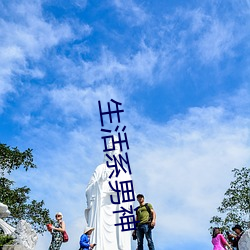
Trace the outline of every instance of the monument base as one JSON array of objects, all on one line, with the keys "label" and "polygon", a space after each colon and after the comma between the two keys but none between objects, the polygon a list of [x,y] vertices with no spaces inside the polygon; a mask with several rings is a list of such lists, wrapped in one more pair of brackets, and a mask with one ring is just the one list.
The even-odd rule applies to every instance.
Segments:
[{"label": "monument base", "polygon": [[0,247],[0,250],[26,250],[24,246],[18,245],[7,245]]}]

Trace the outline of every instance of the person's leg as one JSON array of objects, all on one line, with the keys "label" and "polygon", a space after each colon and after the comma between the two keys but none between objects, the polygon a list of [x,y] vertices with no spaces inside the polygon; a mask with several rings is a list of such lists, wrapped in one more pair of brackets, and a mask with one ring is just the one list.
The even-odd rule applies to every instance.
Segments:
[{"label": "person's leg", "polygon": [[58,244],[58,250],[60,250],[62,243],[62,239]]},{"label": "person's leg", "polygon": [[60,250],[62,243],[62,238],[60,234],[59,235],[61,237],[55,237],[58,236],[58,235],[54,235],[52,236],[52,240],[50,245],[49,250]]},{"label": "person's leg", "polygon": [[136,231],[137,240],[138,244],[138,250],[143,250],[143,243],[145,231],[145,229],[144,225],[138,225]]},{"label": "person's leg", "polygon": [[62,244],[62,240],[58,239],[57,238],[54,242],[52,249],[55,250],[60,250]]},{"label": "person's leg", "polygon": [[147,224],[147,228],[145,234],[148,244],[148,246],[149,250],[155,250],[154,245],[152,238],[152,231],[148,226]]},{"label": "person's leg", "polygon": [[49,250],[54,250],[55,241],[52,239],[51,243],[49,247]]},{"label": "person's leg", "polygon": [[52,245],[52,243],[51,243],[48,250],[53,250]]}]

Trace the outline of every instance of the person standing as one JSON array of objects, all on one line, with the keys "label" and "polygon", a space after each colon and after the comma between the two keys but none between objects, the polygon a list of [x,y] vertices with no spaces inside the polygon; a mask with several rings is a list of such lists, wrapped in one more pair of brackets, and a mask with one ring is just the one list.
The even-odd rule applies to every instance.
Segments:
[{"label": "person standing", "polygon": [[62,246],[63,238],[63,234],[62,234],[66,229],[65,222],[62,220],[63,216],[61,212],[57,212],[55,216],[56,220],[56,222],[54,226],[52,224],[50,231],[52,235],[52,240],[50,245],[49,250],[60,250],[61,244]]},{"label": "person standing", "polygon": [[[138,250],[143,250],[143,246],[144,234],[149,245],[148,246],[149,250],[155,250],[153,241],[152,236],[152,230],[156,223],[156,214],[154,210],[152,205],[149,203],[145,203],[143,194],[138,194],[137,197],[137,201],[139,202],[139,206],[136,210],[136,221],[140,221],[139,222],[136,227],[136,229],[133,233],[134,236],[136,234],[138,245]],[[148,222],[150,217],[152,217],[152,221]]]},{"label": "person standing", "polygon": [[212,243],[214,247],[213,246],[213,250],[223,250],[227,249],[224,247],[226,246],[230,249],[232,250],[232,248],[228,242],[226,240],[223,235],[224,234],[221,234],[220,228],[216,227],[214,229],[213,227]]},{"label": "person standing", "polygon": [[231,234],[231,237],[232,235],[234,239],[234,243],[235,245],[237,250],[239,250],[239,248],[238,243],[240,239],[244,232],[241,226],[239,225],[235,225],[232,229],[236,234],[237,235]]},{"label": "person standing", "polygon": [[90,244],[90,236],[92,232],[95,229],[92,227],[86,227],[84,231],[84,232],[80,238],[80,249],[78,250],[86,250],[93,249],[95,247],[96,243],[92,244]]}]

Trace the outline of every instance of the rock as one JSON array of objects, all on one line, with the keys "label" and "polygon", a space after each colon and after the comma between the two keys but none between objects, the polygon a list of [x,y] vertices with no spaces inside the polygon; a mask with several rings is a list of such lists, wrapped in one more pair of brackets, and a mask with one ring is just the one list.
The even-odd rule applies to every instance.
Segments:
[{"label": "rock", "polygon": [[239,249],[240,250],[250,250],[250,229],[249,229],[245,231],[241,237],[238,243]]}]

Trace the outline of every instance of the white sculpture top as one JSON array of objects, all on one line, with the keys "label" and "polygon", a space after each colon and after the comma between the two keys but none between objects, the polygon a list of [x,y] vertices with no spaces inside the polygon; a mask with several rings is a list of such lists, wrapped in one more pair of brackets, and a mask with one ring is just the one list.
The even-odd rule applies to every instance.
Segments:
[{"label": "white sculpture top", "polygon": [[1,219],[7,217],[10,215],[10,211],[8,210],[8,206],[2,203],[0,203],[0,228],[2,228],[4,232],[4,234],[13,236],[15,240],[15,244],[21,245],[25,250],[34,250],[38,237],[36,233],[32,228],[30,224],[23,220],[19,221],[17,225],[16,229],[5,222],[5,221]]},{"label": "white sculpture top", "polygon": [[250,250],[250,229],[249,229],[245,231],[241,237],[238,243],[239,249],[240,250]]},{"label": "white sculpture top", "polygon": [[38,239],[38,237],[34,229],[32,229],[31,225],[24,220],[20,220],[17,225],[16,230],[15,234],[14,232],[14,236],[16,239],[16,243],[21,245],[27,250],[34,250]]},{"label": "white sculpture top", "polygon": [[10,211],[8,210],[8,206],[0,202],[0,218],[4,218],[9,216],[10,215]]},{"label": "white sculpture top", "polygon": [[8,210],[8,206],[2,203],[0,203],[0,228],[3,230],[4,234],[8,235],[12,235],[15,230],[15,228],[6,223],[2,218],[5,218],[9,216],[10,215],[10,211]]},{"label": "white sculpture top", "polygon": [[[112,204],[110,199],[110,195],[112,195],[114,201],[117,201],[117,193],[112,190],[109,185],[110,180],[113,186],[116,180],[118,184],[121,181],[130,181],[131,177],[129,173],[125,173],[122,169],[116,178],[114,173],[111,179],[109,177],[112,171],[113,170],[107,167],[106,163],[103,163],[97,166],[92,176],[86,189],[87,208],[85,211],[85,216],[88,226],[96,228],[91,235],[91,243],[97,243],[95,250],[111,249],[120,250],[131,250],[131,231],[121,231],[121,226],[116,226],[114,225],[121,222],[119,217],[122,216],[122,213],[113,213],[113,211],[121,210],[121,206],[130,211],[130,206],[134,203],[130,202],[125,202],[120,204]],[[116,142],[115,146],[115,150],[112,151],[108,151],[109,157],[115,155],[119,159],[118,155],[121,154],[118,144]],[[109,149],[112,148],[112,142],[110,139],[108,146]],[[110,161],[105,155],[104,161]],[[124,162],[123,167],[126,168],[125,164]],[[116,141],[118,138],[114,136]]]}]

